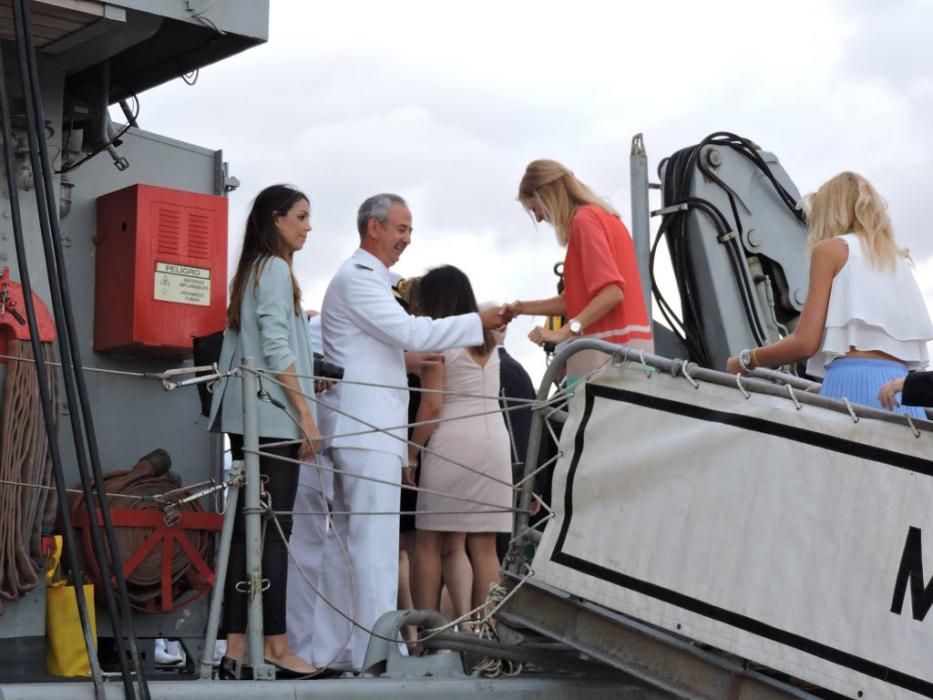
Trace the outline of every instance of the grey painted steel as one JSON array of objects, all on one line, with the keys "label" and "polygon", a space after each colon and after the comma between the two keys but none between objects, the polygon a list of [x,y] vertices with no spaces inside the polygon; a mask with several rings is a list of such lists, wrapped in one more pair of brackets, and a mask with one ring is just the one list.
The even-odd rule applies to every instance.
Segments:
[{"label": "grey painted steel", "polygon": [[[20,82],[14,48],[10,42],[0,42],[0,50],[5,50],[4,65],[14,119],[13,133],[17,187],[26,253],[33,291],[40,297],[47,308],[51,310],[49,287],[38,223],[38,219],[24,122],[16,123],[15,114]],[[3,601],[4,611],[0,619],[0,639],[45,636],[45,585],[39,589],[35,589],[18,600]],[[12,217],[5,169],[0,165],[0,269],[9,266],[12,280],[18,282],[18,263],[12,232]],[[60,70],[44,69],[40,78],[45,116],[53,123],[61,118],[62,101],[61,92],[64,76]],[[49,140],[49,147],[52,152],[60,145],[60,134],[55,133]],[[5,386],[6,365],[0,363],[0,396]],[[3,655],[2,659],[11,659],[14,669],[21,666],[11,656]],[[36,606],[41,604],[42,614],[37,614]],[[55,375],[54,370],[50,369],[50,375]],[[0,665],[1,671],[6,662]]]},{"label": "grey painted steel", "polygon": [[217,640],[226,579],[228,571],[230,546],[239,494],[240,479],[243,475],[243,463],[238,461],[232,464],[230,475],[234,480],[228,489],[223,525],[217,548],[214,589],[211,598],[204,642],[200,663],[199,676],[203,679],[211,678],[215,644]]},{"label": "grey painted steel", "polygon": [[244,421],[243,452],[246,477],[244,509],[246,544],[246,583],[248,594],[248,617],[247,644],[250,657],[253,661],[254,677],[258,680],[271,680],[275,678],[273,667],[265,663],[262,600],[263,581],[262,574],[262,530],[261,519],[263,511],[260,500],[259,433],[257,400],[258,382],[255,372],[255,360],[251,357],[244,357],[241,364]]},{"label": "grey painted steel", "polygon": [[[130,160],[130,168],[120,173],[106,154],[98,155],[70,174],[74,183],[70,213],[62,222],[64,251],[71,283],[76,326],[85,362],[89,367],[137,373],[159,373],[191,362],[152,357],[93,352],[95,264],[97,215],[96,199],[101,195],[139,183],[215,195],[215,151],[132,128],[124,137],[119,151]],[[172,457],[172,470],[186,484],[201,482],[215,475],[222,465],[216,458],[222,453],[221,436],[206,432],[206,418],[201,417],[196,389],[192,386],[166,393],[158,381],[117,374],[85,373],[99,439],[103,470],[129,469],[141,456],[158,447],[164,447]],[[207,617],[207,599],[201,598],[170,613],[134,615],[138,637],[177,637],[200,649]],[[59,430],[67,487],[78,481],[72,437],[69,430]],[[102,608],[98,618],[99,635],[106,636],[111,628]],[[50,304],[43,268],[41,298],[46,305]]]},{"label": "grey painted steel", "polygon": [[558,640],[665,692],[681,698],[742,700],[814,699],[811,694],[745,668],[742,661],[700,649],[688,639],[664,632],[552,588],[531,581],[522,586],[500,611],[499,616],[506,624],[524,626]]},{"label": "grey painted steel", "polygon": [[119,53],[154,36],[163,25],[163,18],[154,15],[139,13],[131,13],[129,18],[125,9],[111,7],[107,16],[43,47],[41,53],[53,55],[60,64],[68,66],[69,73],[75,73],[85,68],[105,61]]},{"label": "grey painted steel", "polygon": [[194,25],[203,26],[194,15],[198,13],[226,33],[232,33],[263,41],[269,40],[269,0],[250,0],[246,3],[241,0],[189,0],[185,2],[154,2],[150,0],[107,0],[109,5],[135,10]]},{"label": "grey painted steel", "polygon": [[[465,678],[459,679],[437,678],[415,679],[367,678],[294,681],[279,680],[274,683],[246,681],[215,682],[209,681],[154,681],[150,683],[153,700],[257,700],[299,700],[381,698],[404,700],[423,698],[430,700],[469,700],[489,696],[502,700],[653,700],[664,697],[657,692],[617,680],[536,674],[514,678]],[[0,684],[0,700],[93,700],[93,692],[90,683],[72,682],[68,683]],[[122,689],[108,683],[105,687],[107,700],[123,700]]]},{"label": "grey painted steel", "polygon": [[[501,658],[523,663],[530,663],[539,668],[546,668],[551,672],[560,671],[584,673],[591,677],[613,677],[620,681],[629,683],[636,682],[631,677],[594,660],[588,660],[576,649],[560,642],[538,643],[526,641],[514,631],[509,631],[509,636],[518,636],[515,641],[501,641],[481,638],[473,634],[448,632],[440,634],[424,642],[426,648],[448,649],[481,657]],[[498,619],[496,631],[498,636],[504,638],[507,626],[502,619]]]},{"label": "grey painted steel", "polygon": [[649,263],[651,240],[650,219],[648,163],[642,133],[634,135],[632,141],[630,159],[630,175],[632,234],[648,319],[651,319],[651,273]]},{"label": "grey painted steel", "polygon": [[[750,160],[729,148],[706,146],[700,156],[706,163],[711,163],[710,153],[715,152],[720,156],[719,165],[709,167],[732,189],[744,229],[741,240],[744,252],[742,270],[756,293],[753,301],[769,342],[779,340],[780,330],[773,321],[768,299],[769,291],[763,281],[765,274],[770,278],[776,302],[792,326],[802,306],[807,288],[806,228],[787,209],[770,184]],[[744,348],[755,347],[756,343],[748,323],[725,246],[717,240],[717,232],[709,217],[695,209],[688,212],[689,232],[687,243],[691,259],[691,270],[698,288],[697,300],[713,367],[724,367],[727,358]],[[735,222],[726,191],[695,170],[690,195],[708,200],[720,210],[734,228]],[[784,187],[799,200],[799,193],[775,156],[761,151],[761,156]],[[664,207],[677,203],[664,202]]]},{"label": "grey painted steel", "polygon": [[384,613],[376,622],[368,644],[363,664],[363,673],[392,677],[453,676],[465,676],[463,660],[460,655],[443,648],[434,653],[421,656],[402,655],[400,649],[401,629],[409,625],[425,628],[436,628],[447,624],[448,620],[437,611],[427,610],[396,610]]},{"label": "grey painted steel", "polygon": [[[543,585],[531,579],[515,592],[498,615],[508,625],[526,626],[678,696],[746,700],[785,697],[812,697],[800,690],[750,672],[716,654],[702,653],[689,642]],[[799,388],[814,384],[774,370],[755,371],[758,376],[742,377],[646,353],[594,339],[580,339],[570,344],[554,357],[543,377],[537,395],[539,401],[547,398],[552,384],[569,357],[582,350],[595,349],[613,355],[613,361],[650,374],[659,371],[683,377],[683,381],[705,382],[778,397],[859,417],[867,417],[901,425],[910,430],[933,431],[933,421],[914,420],[911,425],[903,416],[822,396]],[[503,568],[514,584],[524,573],[523,553],[526,543],[536,544],[541,540],[537,532],[527,531],[527,510],[533,484],[527,477],[536,469],[540,442],[544,432],[546,408],[534,410],[524,473],[525,481],[519,495],[520,511],[516,514],[514,534],[522,533],[511,546]]]}]

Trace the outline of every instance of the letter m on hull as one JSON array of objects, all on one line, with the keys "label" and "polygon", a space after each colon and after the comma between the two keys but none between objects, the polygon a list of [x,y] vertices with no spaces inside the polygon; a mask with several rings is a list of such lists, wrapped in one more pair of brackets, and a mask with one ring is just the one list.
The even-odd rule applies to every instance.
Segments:
[{"label": "letter m on hull", "polygon": [[924,586],[921,539],[921,529],[910,526],[895,584],[891,607],[891,612],[895,614],[901,614],[907,587],[909,581],[910,588],[913,618],[919,621],[923,620],[933,604],[933,580],[928,584]]}]

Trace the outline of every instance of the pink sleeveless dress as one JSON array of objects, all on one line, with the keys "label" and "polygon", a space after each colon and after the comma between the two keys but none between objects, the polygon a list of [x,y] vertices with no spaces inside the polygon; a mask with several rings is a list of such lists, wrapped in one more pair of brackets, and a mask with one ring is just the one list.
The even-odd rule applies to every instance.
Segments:
[{"label": "pink sleeveless dress", "polygon": [[[415,527],[420,530],[463,532],[509,532],[512,528],[513,514],[505,510],[512,508],[511,459],[509,438],[497,399],[500,387],[500,364],[498,352],[493,351],[483,366],[478,365],[465,349],[445,350],[445,391],[457,394],[445,394],[441,415],[443,421],[433,433],[427,446],[433,453],[423,453],[419,487],[477,501],[487,505],[419,492]],[[480,473],[468,471],[442,458],[448,457],[455,462],[468,466]],[[504,510],[498,513],[482,512],[491,510]]]}]

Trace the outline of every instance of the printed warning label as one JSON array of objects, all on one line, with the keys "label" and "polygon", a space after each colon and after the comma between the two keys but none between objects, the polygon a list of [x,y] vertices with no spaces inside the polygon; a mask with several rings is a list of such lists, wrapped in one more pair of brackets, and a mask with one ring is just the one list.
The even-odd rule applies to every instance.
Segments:
[{"label": "printed warning label", "polygon": [[211,270],[207,269],[183,265],[157,262],[155,272],[155,285],[154,298],[161,301],[202,306],[210,305],[211,285]]}]

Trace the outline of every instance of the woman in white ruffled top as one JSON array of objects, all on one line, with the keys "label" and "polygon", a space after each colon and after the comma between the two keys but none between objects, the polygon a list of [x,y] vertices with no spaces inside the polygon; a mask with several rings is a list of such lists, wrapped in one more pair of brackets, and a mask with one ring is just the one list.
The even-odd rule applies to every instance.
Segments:
[{"label": "woman in white ruffled top", "polygon": [[[727,372],[740,373],[759,366],[778,367],[807,359],[807,373],[823,378],[820,394],[880,408],[877,392],[886,382],[905,376],[909,371],[924,368],[928,362],[927,342],[933,339],[933,324],[914,276],[908,251],[897,245],[884,201],[864,177],[845,171],[829,180],[807,198],[810,233],[808,241],[811,257],[808,294],[795,331],[779,341],[759,348],[746,350],[727,361]],[[923,410],[917,407],[899,407],[900,411],[923,418]]]}]

